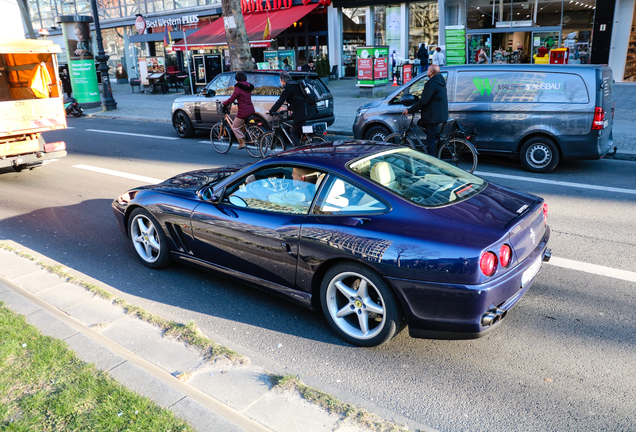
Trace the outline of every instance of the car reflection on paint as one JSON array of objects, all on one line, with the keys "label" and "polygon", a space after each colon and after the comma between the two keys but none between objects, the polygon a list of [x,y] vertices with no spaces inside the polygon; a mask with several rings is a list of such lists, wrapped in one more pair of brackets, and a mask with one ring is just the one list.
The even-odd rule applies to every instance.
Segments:
[{"label": "car reflection on paint", "polygon": [[135,188],[119,196],[112,205],[119,224],[144,266],[160,269],[174,260],[219,272],[323,312],[332,329],[345,340],[358,346],[377,346],[394,338],[407,324],[412,337],[454,339],[479,337],[498,326],[506,314],[527,292],[545,260],[549,259],[547,207],[540,197],[498,186],[409,148],[362,141],[343,141],[287,151],[255,163],[184,173],[156,185]]}]

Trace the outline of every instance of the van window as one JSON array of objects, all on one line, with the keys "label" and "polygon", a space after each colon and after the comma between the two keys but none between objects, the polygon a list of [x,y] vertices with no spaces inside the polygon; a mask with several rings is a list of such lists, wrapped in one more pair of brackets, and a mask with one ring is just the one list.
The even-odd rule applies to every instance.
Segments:
[{"label": "van window", "polygon": [[[406,90],[406,94],[410,94],[419,97],[421,97],[425,84],[429,80],[428,76],[424,75],[424,77],[414,82],[403,91],[398,94],[390,103],[398,103]],[[440,72],[446,81],[448,80],[448,72]]]},{"label": "van window", "polygon": [[530,103],[569,103],[584,104],[589,102],[589,97],[586,85],[579,75],[563,73],[552,73],[523,71],[498,72],[476,71],[460,71],[458,75],[456,93],[456,102]]}]

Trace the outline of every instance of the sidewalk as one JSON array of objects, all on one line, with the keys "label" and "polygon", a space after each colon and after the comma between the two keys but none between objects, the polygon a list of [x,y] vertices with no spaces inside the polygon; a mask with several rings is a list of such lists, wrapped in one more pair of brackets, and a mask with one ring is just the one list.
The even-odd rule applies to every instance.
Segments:
[{"label": "sidewalk", "polygon": [[[377,430],[367,428],[339,414],[331,414],[317,405],[307,402],[296,390],[283,390],[273,385],[270,373],[250,364],[244,356],[239,360],[209,360],[195,348],[172,338],[164,336],[158,327],[126,313],[115,299],[107,300],[78,285],[77,281],[84,281],[114,294],[116,290],[66,267],[63,271],[76,277],[76,283],[46,270],[60,264],[10,241],[2,240],[0,244],[0,300],[13,311],[25,315],[29,323],[37,327],[44,334],[64,341],[82,360],[94,364],[128,388],[152,399],[160,406],[171,410],[176,416],[188,421],[197,431],[234,432],[244,431],[307,432],[361,432]],[[395,423],[388,423],[369,413],[367,419],[382,425],[395,427],[394,431],[405,430]],[[432,430],[424,426],[415,425],[417,430]]]},{"label": "sidewalk", "polygon": [[[104,112],[99,108],[86,110],[87,116],[117,119],[126,119],[144,121],[170,122],[172,101],[176,98],[185,95],[183,91],[179,92],[172,91],[167,94],[149,94],[136,92],[132,93],[130,85],[114,85],[112,87],[113,94],[118,106],[116,110]],[[636,124],[633,120],[633,114],[636,110],[636,83],[616,83],[614,89],[614,93],[616,100],[616,110],[613,130],[614,144],[618,149],[614,158],[621,159],[636,160]],[[379,98],[363,98],[359,96],[359,89],[355,86],[356,81],[351,79],[328,81],[328,86],[334,96],[334,105],[335,123],[328,128],[330,134],[349,136],[353,136],[352,129],[357,108]],[[392,92],[392,86],[387,86],[387,93]]]}]

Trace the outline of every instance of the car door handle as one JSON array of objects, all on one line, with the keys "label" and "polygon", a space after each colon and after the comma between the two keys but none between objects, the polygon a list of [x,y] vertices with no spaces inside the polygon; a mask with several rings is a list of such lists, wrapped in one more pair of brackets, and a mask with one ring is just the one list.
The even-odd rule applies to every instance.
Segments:
[{"label": "car door handle", "polygon": [[290,254],[292,253],[292,251],[290,245],[287,243],[283,243],[285,242],[281,243],[282,250]]},{"label": "car door handle", "polygon": [[350,226],[359,226],[364,224],[370,222],[371,219],[367,218],[355,218],[351,217],[353,218],[347,218],[343,220],[343,224]]}]

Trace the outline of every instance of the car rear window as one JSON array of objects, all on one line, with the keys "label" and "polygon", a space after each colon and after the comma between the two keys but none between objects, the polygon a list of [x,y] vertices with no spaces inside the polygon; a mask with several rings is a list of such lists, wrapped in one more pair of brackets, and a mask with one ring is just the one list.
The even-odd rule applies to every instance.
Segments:
[{"label": "car rear window", "polygon": [[456,86],[456,102],[460,103],[469,102],[512,103],[570,103],[585,104],[589,102],[589,97],[587,87],[581,76],[575,74],[561,73],[551,73],[532,71],[512,71],[508,72],[494,71],[459,71]]},{"label": "car rear window", "polygon": [[477,194],[483,190],[487,185],[486,181],[463,170],[448,164],[438,159],[408,148],[384,150],[353,162],[349,165],[350,169],[359,175],[389,190],[393,193],[417,205],[428,207],[437,207],[457,203]]}]

